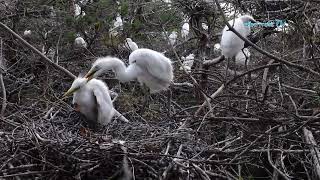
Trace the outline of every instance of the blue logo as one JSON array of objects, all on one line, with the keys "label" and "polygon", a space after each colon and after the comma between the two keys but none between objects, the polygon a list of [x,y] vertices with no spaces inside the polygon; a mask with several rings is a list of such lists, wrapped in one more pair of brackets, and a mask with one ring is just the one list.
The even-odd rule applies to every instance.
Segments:
[{"label": "blue logo", "polygon": [[267,22],[249,22],[251,21],[244,23],[245,26],[250,27],[281,27],[285,25],[286,24],[286,20],[282,20],[276,19],[275,20],[271,20]]}]

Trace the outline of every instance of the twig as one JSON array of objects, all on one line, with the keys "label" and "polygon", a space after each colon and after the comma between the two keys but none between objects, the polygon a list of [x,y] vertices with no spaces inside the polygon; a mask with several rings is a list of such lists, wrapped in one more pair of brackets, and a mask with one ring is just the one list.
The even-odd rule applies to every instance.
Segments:
[{"label": "twig", "polygon": [[128,123],[130,121],[126,118],[119,112],[115,109],[114,108],[116,119],[118,119],[124,122]]},{"label": "twig", "polygon": [[307,143],[311,145],[310,147],[311,155],[312,156],[314,169],[317,177],[316,179],[320,179],[320,165],[319,160],[320,154],[318,146],[311,131],[310,131],[305,127],[303,127],[303,129],[304,137]]},{"label": "twig", "polygon": [[195,116],[199,115],[199,114],[202,110],[204,107],[205,106],[209,103],[210,103],[212,99],[213,99],[221,93],[222,93],[222,92],[224,89],[225,85],[223,84],[209,97],[211,98],[206,98],[206,102],[205,100],[202,105],[201,105],[195,113]]},{"label": "twig", "polygon": [[[1,113],[0,115],[1,119],[3,119],[7,104],[6,91],[3,79],[3,75],[1,70],[0,72],[0,81],[2,93],[3,98],[2,103]],[[4,64],[3,51],[3,42],[1,37],[0,42],[0,67],[3,71],[4,68]]]},{"label": "twig", "polygon": [[268,147],[268,151],[267,152],[269,164],[272,166],[274,170],[278,172],[284,179],[289,180],[290,178],[288,177],[281,171],[276,167],[272,161],[270,152],[269,148],[270,150],[270,143],[271,135],[269,135]]}]

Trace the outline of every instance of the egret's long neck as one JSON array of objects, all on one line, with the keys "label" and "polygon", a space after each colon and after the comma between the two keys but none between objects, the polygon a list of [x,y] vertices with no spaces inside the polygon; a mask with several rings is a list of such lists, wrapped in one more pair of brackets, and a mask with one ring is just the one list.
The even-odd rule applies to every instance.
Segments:
[{"label": "egret's long neck", "polygon": [[113,69],[116,74],[117,79],[122,82],[125,82],[130,81],[136,78],[137,77],[132,76],[132,74],[128,72],[126,67],[124,63],[120,60],[115,60],[117,61],[114,61],[113,65]]}]

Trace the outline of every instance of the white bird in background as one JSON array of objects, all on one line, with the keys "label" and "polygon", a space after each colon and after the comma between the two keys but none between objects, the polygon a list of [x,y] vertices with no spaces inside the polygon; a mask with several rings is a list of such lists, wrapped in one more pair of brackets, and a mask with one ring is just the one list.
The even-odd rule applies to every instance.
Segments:
[{"label": "white bird in background", "polygon": [[177,32],[176,31],[172,31],[172,32],[169,36],[169,40],[170,44],[168,45],[172,44],[170,45],[174,45],[176,42],[177,36]]},{"label": "white bird in background", "polygon": [[208,30],[208,25],[205,23],[203,23],[201,24],[203,29],[206,31]]},{"label": "white bird in background", "polygon": [[221,54],[221,45],[219,43],[215,43],[217,44],[214,44],[214,52],[216,55]]},{"label": "white bird in background", "polygon": [[75,39],[74,43],[76,47],[82,47],[86,48],[87,47],[87,43],[86,42],[82,37],[78,35],[79,36]]},{"label": "white bird in background", "polygon": [[30,36],[31,34],[31,30],[25,30],[23,34],[25,36]]},{"label": "white bird in background", "polygon": [[217,42],[214,46],[215,51],[216,50],[220,50],[221,49],[221,45],[218,43]]},{"label": "white bird in background", "polygon": [[75,4],[75,5],[74,9],[75,7],[74,12],[74,17],[79,17],[81,14],[81,17],[85,16],[85,12],[83,11],[82,10],[81,6],[79,4]]},{"label": "white bird in background", "polygon": [[[222,54],[223,55],[227,58],[231,58],[235,56],[240,51],[244,48],[244,41],[231,31],[229,30],[228,26],[225,26],[222,32],[221,42],[221,46]],[[251,31],[250,26],[246,26],[245,23],[250,22],[248,21],[257,22],[251,16],[247,15],[244,15],[239,17],[234,20],[230,20],[229,23],[232,27],[244,37],[247,37],[250,33]]]},{"label": "white bird in background", "polygon": [[86,78],[79,77],[74,80],[71,87],[63,96],[65,97],[69,95],[73,94],[73,105],[75,106],[75,110],[81,112],[89,121],[97,123],[104,125],[108,124],[111,120],[115,112],[110,95],[109,94],[109,90],[106,84],[100,80],[93,79],[88,82]]},{"label": "white bird in background", "polygon": [[251,56],[249,49],[245,48],[244,49],[237,53],[236,57],[235,55],[235,60],[236,64],[240,65],[244,65],[248,64],[250,59],[250,54]]},{"label": "white bird in background", "polygon": [[118,13],[116,18],[113,24],[113,26],[110,30],[110,34],[113,36],[117,36],[118,34],[118,30],[121,30],[122,32],[123,28],[123,22],[120,14]]},{"label": "white bird in background", "polygon": [[132,50],[130,51],[134,51],[138,49],[138,45],[134,42],[133,42],[131,38],[126,38],[125,42],[125,46],[126,48]]},{"label": "white bird in background", "polygon": [[183,68],[189,73],[191,72],[191,67],[193,66],[194,60],[194,56],[195,58],[194,54],[190,53],[192,54],[190,54],[186,57],[184,57],[180,58],[184,60],[182,65],[183,67],[180,67],[180,70],[183,70]]},{"label": "white bird in background", "polygon": [[189,23],[187,22],[185,22],[182,27],[181,30],[181,37],[185,39],[188,37],[189,33],[189,28],[190,30]]},{"label": "white bird in background", "polygon": [[163,54],[153,50],[149,49],[137,49],[130,54],[129,58],[129,62],[130,66],[126,67],[123,61],[115,57],[106,57],[97,59],[95,63],[93,63],[92,67],[86,75],[85,77],[89,79],[92,78],[97,77],[102,74],[109,70],[113,70],[116,74],[116,78],[122,82],[127,82],[136,79],[140,82],[141,85],[144,84],[149,88],[151,93],[155,93],[168,88],[173,79],[173,68],[171,64],[171,60],[163,55]]}]

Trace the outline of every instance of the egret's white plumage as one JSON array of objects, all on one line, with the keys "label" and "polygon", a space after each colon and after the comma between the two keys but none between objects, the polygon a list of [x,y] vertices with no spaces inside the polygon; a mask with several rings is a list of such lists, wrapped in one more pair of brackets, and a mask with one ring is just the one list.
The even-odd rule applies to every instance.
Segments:
[{"label": "egret's white plumage", "polygon": [[74,16],[77,17],[81,14],[81,9],[80,5],[76,4],[74,6]]},{"label": "egret's white plumage", "polygon": [[132,52],[129,57],[129,65],[127,68],[121,60],[115,57],[109,57],[99,58],[92,66],[92,67],[85,77],[89,78],[98,76],[109,70],[113,70],[116,74],[116,78],[123,82],[127,82],[136,79],[141,83],[139,84],[144,84],[149,88],[151,93],[159,92],[168,88],[173,79],[173,68],[171,64],[171,60],[163,55],[163,54],[153,50],[149,49],[139,49]]},{"label": "egret's white plumage", "polygon": [[189,73],[191,72],[191,67],[193,66],[194,60],[194,56],[195,58],[194,54],[190,53],[192,54],[190,54],[186,57],[182,57],[183,61],[184,60],[182,65],[183,67],[180,67],[180,70],[183,70],[183,68]]},{"label": "egret's white plumage", "polygon": [[172,31],[172,32],[169,36],[169,42],[172,44],[170,45],[174,45],[176,42],[177,36],[177,32],[176,31]]},{"label": "egret's white plumage", "polygon": [[26,36],[30,36],[31,34],[31,30],[25,30],[23,35]]},{"label": "egret's white plumage", "polygon": [[113,106],[111,98],[109,94],[109,90],[106,84],[100,80],[93,79],[88,82],[86,78],[79,77],[74,80],[70,89],[66,92],[65,96],[73,93],[73,104],[76,106],[76,110],[81,112],[89,121],[96,122],[100,124],[104,125],[108,124],[111,120],[115,112]]},{"label": "egret's white plumage", "polygon": [[118,30],[123,30],[123,22],[120,14],[117,14],[116,18],[113,24],[113,26],[110,30],[110,34],[113,36],[117,36],[118,34]]},{"label": "egret's white plumage", "polygon": [[[244,48],[244,41],[231,31],[229,30],[228,26],[225,26],[222,33],[221,41],[221,45],[222,55],[223,55],[227,58],[231,58],[235,56],[239,51]],[[251,16],[247,15],[244,15],[239,17],[234,20],[230,20],[229,23],[237,32],[244,37],[246,37],[250,34],[251,30],[250,31],[250,26],[247,26],[244,24],[250,21],[255,21]]]},{"label": "egret's white plumage", "polygon": [[208,25],[205,23],[203,23],[201,24],[203,29],[206,31],[208,30]]},{"label": "egret's white plumage", "polygon": [[185,39],[188,37],[189,33],[189,28],[190,30],[189,23],[187,22],[185,22],[182,27],[181,30],[181,37]]},{"label": "egret's white plumage", "polygon": [[131,38],[126,38],[125,43],[125,47],[131,50],[132,51],[134,51],[138,49],[138,45],[134,42],[133,42]]},{"label": "egret's white plumage", "polygon": [[74,42],[75,46],[78,47],[82,47],[86,48],[87,46],[87,44],[85,40],[81,37],[77,37]]},{"label": "egret's white plumage", "polygon": [[248,65],[250,58],[250,54],[251,56],[249,49],[245,48],[243,50],[239,51],[235,57],[235,60],[236,64],[241,65],[245,65],[247,63]]}]

